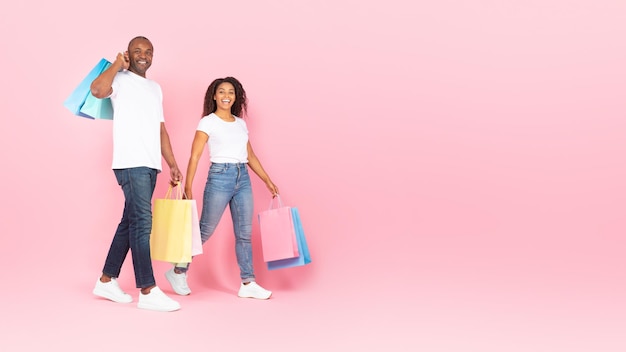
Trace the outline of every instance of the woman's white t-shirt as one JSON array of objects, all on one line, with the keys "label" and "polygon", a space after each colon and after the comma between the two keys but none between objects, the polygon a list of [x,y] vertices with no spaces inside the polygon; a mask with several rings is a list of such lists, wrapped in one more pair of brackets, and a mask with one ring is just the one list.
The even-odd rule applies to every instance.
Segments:
[{"label": "woman's white t-shirt", "polygon": [[223,120],[214,113],[202,118],[198,125],[197,130],[206,133],[209,137],[208,141],[210,156],[210,161],[214,163],[248,163],[248,158],[247,146],[248,142],[248,132],[246,122],[241,118],[235,116],[235,121],[229,122]]}]

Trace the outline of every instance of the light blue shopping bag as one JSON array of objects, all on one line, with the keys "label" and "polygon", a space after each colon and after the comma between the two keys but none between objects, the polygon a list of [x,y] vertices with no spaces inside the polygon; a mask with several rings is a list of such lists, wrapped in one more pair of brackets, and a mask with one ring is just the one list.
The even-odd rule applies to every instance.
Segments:
[{"label": "light blue shopping bag", "polygon": [[109,98],[101,99],[96,98],[91,94],[90,87],[92,82],[96,78],[112,64],[109,61],[103,58],[97,64],[79,84],[64,102],[64,106],[75,115],[92,119],[113,119],[113,110],[111,102]]},{"label": "light blue shopping bag", "polygon": [[112,104],[110,98],[99,99],[95,97],[89,92],[85,101],[83,105],[80,109],[79,115],[85,117],[95,119],[102,119],[113,120],[113,109]]}]

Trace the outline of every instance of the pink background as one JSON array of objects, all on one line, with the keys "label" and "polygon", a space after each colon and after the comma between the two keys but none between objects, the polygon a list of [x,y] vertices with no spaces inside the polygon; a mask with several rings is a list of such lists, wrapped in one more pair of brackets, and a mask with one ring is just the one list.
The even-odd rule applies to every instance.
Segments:
[{"label": "pink background", "polygon": [[[624,204],[626,192],[626,122],[624,118],[626,2],[593,0],[285,1],[177,1],[168,6],[115,0],[103,3],[63,0],[7,2],[0,5],[2,92],[0,146],[5,191],[2,213],[0,350],[41,350],[54,346],[70,351],[150,350],[281,351],[355,351],[364,348],[381,351],[626,351],[626,285]],[[306,267],[268,272],[262,262],[257,221],[254,230],[257,279],[275,294],[269,302],[237,299],[238,278],[230,217],[226,217],[189,274],[193,295],[177,298],[184,308],[172,314],[145,311],[97,299],[91,293],[121,213],[123,198],[111,170],[111,121],[92,121],[71,115],[61,103],[101,57],[112,60],[134,35],[146,35],[155,45],[154,63],[147,75],[163,86],[168,129],[179,165],[185,169],[206,86],[215,78],[231,75],[241,79],[250,97],[249,127],[256,153],[280,189],[284,203],[299,207],[314,262]],[[120,277],[121,286],[138,299],[129,257]],[[255,211],[265,210],[271,197],[255,176]],[[156,282],[168,293],[172,292],[163,275],[168,265],[155,261]],[[208,163],[204,160],[193,193],[201,194]],[[168,178],[162,173],[154,197],[164,196]]]}]

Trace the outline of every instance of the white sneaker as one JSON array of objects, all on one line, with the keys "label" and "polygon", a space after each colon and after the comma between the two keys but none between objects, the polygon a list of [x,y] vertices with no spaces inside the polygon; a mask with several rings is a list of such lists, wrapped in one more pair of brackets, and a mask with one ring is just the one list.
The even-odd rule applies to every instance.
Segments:
[{"label": "white sneaker", "polygon": [[181,273],[179,274],[175,273],[174,268],[172,268],[166,272],[165,275],[172,287],[175,292],[180,295],[188,295],[192,292],[188,286],[186,278],[186,273]]},{"label": "white sneaker", "polygon": [[180,304],[167,296],[156,286],[151,289],[150,293],[146,294],[140,293],[139,297],[138,308],[159,311],[167,312],[174,311],[180,309]]},{"label": "white sneaker", "polygon": [[241,284],[238,294],[239,297],[244,298],[267,299],[272,295],[272,292],[261,287],[255,282],[251,282],[248,284]]},{"label": "white sneaker", "polygon": [[110,282],[102,282],[99,277],[93,290],[93,294],[100,297],[108,299],[115,302],[122,303],[128,303],[132,302],[132,297],[121,289],[115,278],[111,278]]}]

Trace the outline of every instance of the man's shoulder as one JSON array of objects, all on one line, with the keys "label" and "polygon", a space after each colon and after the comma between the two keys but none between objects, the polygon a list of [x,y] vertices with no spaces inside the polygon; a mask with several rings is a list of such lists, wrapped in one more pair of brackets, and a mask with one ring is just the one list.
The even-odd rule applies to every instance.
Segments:
[{"label": "man's shoulder", "polygon": [[159,83],[157,81],[147,78],[146,79],[145,78],[146,82],[147,83],[151,85],[160,91],[161,91],[161,87]]}]

